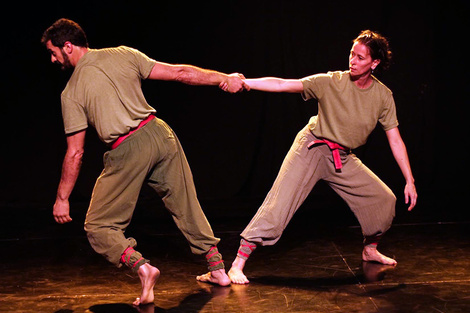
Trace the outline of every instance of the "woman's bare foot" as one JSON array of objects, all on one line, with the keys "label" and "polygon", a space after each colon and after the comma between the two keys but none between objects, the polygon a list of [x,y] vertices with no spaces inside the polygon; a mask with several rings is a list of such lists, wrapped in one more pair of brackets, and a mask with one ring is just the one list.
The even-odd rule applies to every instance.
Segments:
[{"label": "woman's bare foot", "polygon": [[232,283],[237,284],[247,284],[250,282],[249,281],[245,275],[244,276],[243,269],[245,265],[246,261],[246,260],[242,259],[237,256],[233,263],[231,268],[228,273],[228,275]]},{"label": "woman's bare foot", "polygon": [[222,286],[227,286],[231,283],[230,279],[225,272],[225,269],[221,269],[213,271],[212,271],[202,275],[196,277],[197,280],[201,282],[206,282],[216,284]]},{"label": "woman's bare foot", "polygon": [[138,271],[138,275],[140,279],[142,287],[142,292],[140,298],[136,298],[136,300],[132,304],[136,306],[148,304],[154,302],[154,287],[157,280],[160,275],[160,271],[155,267],[152,266],[148,263],[146,263],[140,267]]},{"label": "woman's bare foot", "polygon": [[364,247],[362,254],[362,260],[368,262],[376,262],[387,265],[391,265],[395,266],[397,263],[397,261],[380,253],[374,245],[368,245]]}]

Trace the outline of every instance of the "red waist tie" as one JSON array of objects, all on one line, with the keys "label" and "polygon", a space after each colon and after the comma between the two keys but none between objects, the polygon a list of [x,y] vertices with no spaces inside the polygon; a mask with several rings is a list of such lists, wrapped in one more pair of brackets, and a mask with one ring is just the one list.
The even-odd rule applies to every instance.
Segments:
[{"label": "red waist tie", "polygon": [[318,140],[314,140],[307,145],[308,150],[314,146],[314,145],[325,144],[329,147],[332,152],[335,167],[336,171],[342,168],[342,164],[339,152],[339,149],[347,151],[348,149],[342,146],[337,143],[330,141],[326,139],[316,139]]},{"label": "red waist tie", "polygon": [[136,131],[141,128],[145,125],[150,121],[156,117],[152,114],[150,114],[146,119],[142,120],[136,128],[132,130],[128,133],[120,137],[115,141],[111,144],[111,149],[115,149],[116,148],[130,135]]}]

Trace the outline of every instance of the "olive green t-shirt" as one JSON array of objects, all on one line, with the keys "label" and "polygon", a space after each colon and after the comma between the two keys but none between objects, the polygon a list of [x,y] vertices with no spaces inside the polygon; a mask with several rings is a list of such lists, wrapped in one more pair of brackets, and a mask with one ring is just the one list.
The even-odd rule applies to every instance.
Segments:
[{"label": "olive green t-shirt", "polygon": [[146,79],[149,75],[156,62],[137,50],[123,46],[115,48],[97,49],[90,49],[78,62],[61,96],[63,121],[66,135],[86,129],[90,124],[95,128],[101,140],[108,144],[114,141],[123,134],[127,134],[130,130],[138,126],[140,122],[150,114],[157,112],[146,101],[141,88],[141,79]]},{"label": "olive green t-shirt", "polygon": [[385,131],[398,126],[395,104],[392,93],[387,87],[374,77],[371,85],[365,89],[361,89],[354,84],[348,71],[337,71],[324,74],[317,74],[301,79],[303,86],[302,97],[306,100],[313,98],[318,100],[318,114],[310,119],[309,125],[313,134],[317,137],[330,140],[352,149],[356,148],[366,143],[367,139],[379,121]]}]

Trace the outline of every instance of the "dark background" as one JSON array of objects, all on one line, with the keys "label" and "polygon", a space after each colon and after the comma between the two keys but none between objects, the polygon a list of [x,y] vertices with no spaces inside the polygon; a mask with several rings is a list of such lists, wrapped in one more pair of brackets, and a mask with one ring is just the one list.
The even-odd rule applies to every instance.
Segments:
[{"label": "dark background", "polygon": [[[465,1],[311,1],[272,1],[200,1],[194,2],[164,1],[82,1],[78,3],[52,2],[11,3],[8,10],[3,10],[2,79],[1,115],[4,124],[2,138],[0,202],[4,225],[29,227],[41,218],[49,221],[66,146],[60,107],[60,94],[70,75],[50,63],[50,57],[40,42],[42,32],[56,20],[62,17],[73,19],[85,29],[91,48],[125,45],[136,48],[158,61],[191,64],[228,73],[239,72],[248,77],[272,76],[298,78],[330,70],[347,70],[350,44],[362,29],[372,29],[389,38],[394,57],[391,69],[377,77],[394,92],[402,136],[407,146],[419,194],[418,207],[411,213],[406,213],[403,196],[404,179],[392,155],[384,133],[379,127],[373,132],[367,144],[355,152],[398,196],[396,223],[455,221],[464,221],[470,218],[466,194],[469,190],[467,163],[468,138],[467,57],[466,51],[469,7]],[[216,87],[194,87],[172,82],[143,81],[143,87],[148,102],[157,109],[157,115],[168,123],[179,136],[191,166],[200,200],[210,219],[239,216],[248,219],[254,214],[274,181],[282,161],[297,133],[318,110],[315,101],[304,102],[297,94],[271,94],[254,91],[236,95],[225,94]],[[71,200],[73,217],[77,220],[83,219],[95,180],[102,168],[102,154],[107,150],[92,130],[88,130],[83,167]],[[303,214],[311,219],[311,223],[333,223],[345,216],[350,224],[356,223],[343,201],[320,182],[302,207]],[[161,205],[157,196],[144,187],[137,210],[150,210]],[[320,218],[322,212],[329,218]]]}]

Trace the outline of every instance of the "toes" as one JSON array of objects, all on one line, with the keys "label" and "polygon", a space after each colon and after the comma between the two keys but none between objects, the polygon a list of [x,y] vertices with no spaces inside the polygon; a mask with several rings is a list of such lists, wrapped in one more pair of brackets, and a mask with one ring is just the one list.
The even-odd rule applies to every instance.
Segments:
[{"label": "toes", "polygon": [[231,278],[231,281],[236,284],[248,284],[249,282],[247,278],[245,277],[235,277]]},{"label": "toes", "polygon": [[211,281],[211,277],[210,273],[205,273],[207,274],[201,275],[196,277],[197,280],[203,282],[209,282]]},{"label": "toes", "polygon": [[229,272],[229,275],[228,275],[232,283],[237,284],[243,285],[244,284],[248,284],[249,282],[249,281],[245,275],[243,273],[235,271],[236,270],[231,269]]}]

